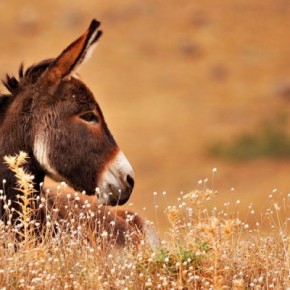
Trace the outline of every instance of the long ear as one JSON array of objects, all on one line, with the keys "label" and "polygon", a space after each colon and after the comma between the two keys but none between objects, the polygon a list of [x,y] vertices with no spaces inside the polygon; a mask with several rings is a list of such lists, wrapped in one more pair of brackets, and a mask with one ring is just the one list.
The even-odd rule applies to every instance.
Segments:
[{"label": "long ear", "polygon": [[95,47],[98,40],[102,34],[102,30],[97,30],[101,23],[95,19],[93,19],[89,27],[82,36],[81,36],[67,47],[51,64],[46,71],[42,75],[41,79],[47,81],[51,84],[58,85],[61,80],[66,76],[76,71],[85,60],[89,58]]}]

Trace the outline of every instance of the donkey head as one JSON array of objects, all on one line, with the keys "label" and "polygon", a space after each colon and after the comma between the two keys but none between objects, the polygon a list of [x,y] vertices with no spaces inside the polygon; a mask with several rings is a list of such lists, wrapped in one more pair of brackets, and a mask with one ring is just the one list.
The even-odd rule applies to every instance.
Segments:
[{"label": "donkey head", "polygon": [[25,126],[30,131],[29,138],[29,147],[40,168],[49,176],[58,181],[65,181],[75,189],[80,190],[85,190],[88,195],[98,194],[100,203],[112,205],[123,204],[128,200],[134,185],[134,174],[131,166],[125,156],[118,147],[106,124],[103,114],[92,93],[83,82],[78,79],[75,73],[82,63],[89,57],[102,33],[98,28],[100,23],[94,19],[85,33],[66,48],[57,58],[44,61],[37,65],[28,69],[21,81],[15,99],[21,100],[23,105],[22,112],[29,113],[29,119]]}]

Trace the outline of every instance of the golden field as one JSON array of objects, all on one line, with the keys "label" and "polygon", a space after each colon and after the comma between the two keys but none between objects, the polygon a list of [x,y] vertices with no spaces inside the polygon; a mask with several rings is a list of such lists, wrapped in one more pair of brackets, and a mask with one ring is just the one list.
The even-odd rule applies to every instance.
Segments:
[{"label": "golden field", "polygon": [[[286,155],[277,156],[255,153],[255,158],[229,158],[210,154],[210,148],[218,143],[226,149],[244,134],[259,135],[264,123],[273,124],[276,131],[283,122],[283,133],[290,134],[289,117],[290,83],[290,4],[287,0],[227,1],[167,1],[161,0],[135,1],[131,0],[117,1],[40,1],[32,0],[23,2],[0,0],[0,30],[2,38],[0,45],[0,74],[3,78],[6,73],[16,73],[21,62],[28,66],[43,59],[56,56],[67,45],[84,31],[93,17],[101,20],[104,34],[93,56],[80,72],[83,80],[92,90],[103,111],[110,129],[134,168],[136,175],[136,187],[127,207],[152,220],[167,242],[159,247],[160,255],[147,247],[141,251],[140,264],[146,268],[146,275],[139,277],[140,269],[131,269],[131,265],[139,265],[135,258],[133,248],[126,253],[124,269],[115,269],[120,275],[112,273],[107,278],[104,269],[113,268],[106,254],[101,261],[97,259],[101,253],[98,248],[79,239],[80,249],[69,236],[44,269],[49,273],[64,273],[65,279],[61,282],[61,275],[46,284],[33,284],[31,280],[45,277],[45,273],[35,272],[56,248],[56,241],[34,248],[28,242],[15,254],[11,247],[13,235],[5,242],[8,249],[0,268],[11,272],[16,282],[6,288],[39,289],[64,288],[77,289],[83,284],[84,289],[124,287],[133,288],[134,283],[143,289],[156,288],[161,282],[161,288],[232,289],[286,289],[289,266],[289,240],[285,239],[289,230],[290,157]],[[208,190],[219,191],[216,197],[206,201],[202,211],[193,204],[194,217],[184,216],[182,202],[185,195],[194,192],[206,194]],[[195,264],[184,260],[186,255],[195,255],[199,251],[204,259]],[[30,268],[28,280],[18,284],[26,274],[17,266],[22,261],[22,269]],[[0,287],[7,285],[8,272],[0,273]],[[87,253],[74,269],[75,258],[82,250]],[[280,135],[271,134],[273,146],[280,143]],[[177,238],[175,227],[189,230]],[[164,272],[162,268],[166,258],[170,261],[169,270]],[[66,258],[62,250],[70,246],[71,250]],[[200,241],[206,242],[206,249],[199,249]],[[172,208],[176,205],[176,218],[172,218]],[[167,282],[157,280],[166,275]],[[94,273],[89,271],[93,266],[97,269]],[[132,277],[124,279],[130,271]],[[98,276],[101,280],[94,284]]]},{"label": "golden field", "polygon": [[[166,208],[165,215],[171,225],[167,228],[168,236],[164,239],[159,239],[151,225],[146,222],[148,229],[142,232],[133,227],[126,232],[123,247],[117,241],[121,224],[113,208],[99,218],[97,212],[103,207],[94,208],[93,203],[82,201],[77,194],[72,201],[67,194],[67,200],[62,200],[66,205],[66,218],[61,218],[62,209],[55,204],[53,210],[49,210],[49,195],[43,193],[41,198],[33,198],[32,176],[23,170],[22,166],[25,162],[27,155],[23,152],[18,156],[4,158],[18,180],[17,188],[24,194],[20,197],[22,206],[20,217],[16,224],[10,223],[13,211],[4,195],[0,195],[1,200],[4,204],[8,219],[6,224],[0,221],[0,290],[11,289],[232,289],[236,290],[253,289],[289,289],[289,236],[287,228],[289,222],[281,217],[289,210],[289,198],[280,205],[269,196],[268,207],[265,211],[263,220],[252,225],[242,221],[234,207],[228,204],[225,209],[219,210],[215,208],[208,210],[208,202],[216,197],[216,193],[205,186],[202,190],[195,190],[187,194],[180,195],[176,204]],[[34,211],[35,205],[46,210],[45,227],[41,228]],[[136,222],[136,216],[128,211],[123,222],[129,225]],[[63,183],[58,190],[59,197],[63,195],[67,189]],[[251,216],[256,217],[256,213],[251,209]]]},{"label": "golden field", "polygon": [[138,212],[143,211],[143,206],[147,208],[145,215],[154,219],[152,192],[167,192],[167,202],[173,202],[180,191],[188,192],[196,187],[198,181],[211,177],[212,168],[218,168],[213,187],[221,193],[216,202],[221,205],[226,201],[242,200],[241,206],[244,212],[251,201],[259,212],[266,197],[275,187],[284,197],[289,190],[289,158],[260,158],[248,160],[232,161],[210,156],[207,149],[214,142],[230,142],[245,132],[255,132],[261,123],[274,121],[281,115],[287,115],[289,110],[290,64],[289,16],[290,10],[288,1],[207,1],[199,2],[186,0],[168,2],[159,0],[142,2],[126,0],[121,2],[79,1],[53,1],[30,1],[22,2],[16,1],[0,1],[1,16],[0,75],[16,72],[21,61],[28,66],[45,58],[56,56],[65,46],[83,32],[92,18],[101,19],[104,35],[94,55],[81,71],[81,76],[95,94],[113,134],[135,169],[136,177],[136,187],[131,201]]}]

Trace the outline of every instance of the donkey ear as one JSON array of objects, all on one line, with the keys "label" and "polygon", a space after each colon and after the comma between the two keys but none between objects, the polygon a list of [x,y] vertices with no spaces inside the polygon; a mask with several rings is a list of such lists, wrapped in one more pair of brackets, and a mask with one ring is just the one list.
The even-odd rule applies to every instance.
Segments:
[{"label": "donkey ear", "polygon": [[83,63],[89,58],[93,51],[96,45],[97,41],[102,34],[102,30],[97,30],[101,23],[95,19],[93,19],[89,27],[85,32],[85,33],[72,43],[56,58],[42,75],[41,79],[47,81],[52,84],[57,84],[66,76],[76,72],[79,67]]}]

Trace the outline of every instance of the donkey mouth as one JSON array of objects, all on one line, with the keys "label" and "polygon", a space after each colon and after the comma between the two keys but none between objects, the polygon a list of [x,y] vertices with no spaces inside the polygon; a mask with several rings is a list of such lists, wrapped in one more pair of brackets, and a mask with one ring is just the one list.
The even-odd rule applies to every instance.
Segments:
[{"label": "donkey mouth", "polygon": [[119,194],[119,195],[116,199],[116,195],[114,196],[113,194],[112,198],[110,198],[109,202],[111,206],[122,205],[126,203],[129,199],[132,192],[132,190],[128,190],[126,194],[128,195],[124,196],[123,194]]},{"label": "donkey mouth", "polygon": [[112,206],[121,205],[125,204],[129,199],[133,190],[133,187],[125,186],[123,185],[122,189],[117,188],[115,185],[111,184],[107,184],[106,190],[105,188],[99,189],[100,191],[97,195],[99,203],[104,205],[108,205]]},{"label": "donkey mouth", "polygon": [[133,190],[134,186],[134,173],[132,168],[125,156],[120,150],[116,156],[111,162],[104,172],[100,181],[99,182],[99,203],[115,206],[113,205],[122,205],[127,202]]},{"label": "donkey mouth", "polygon": [[126,203],[129,199],[130,196],[122,200],[120,200],[114,201],[114,200],[110,202],[110,205],[113,206],[122,205]]}]

